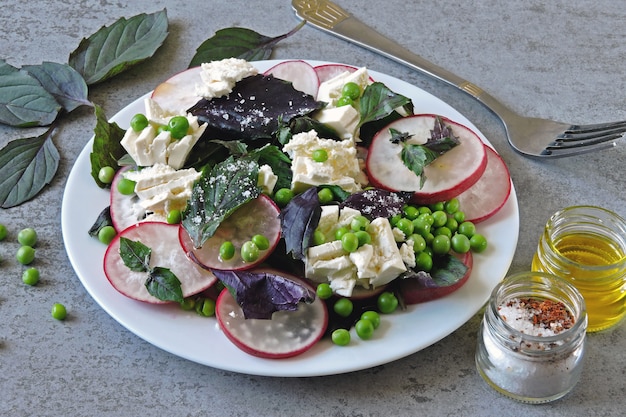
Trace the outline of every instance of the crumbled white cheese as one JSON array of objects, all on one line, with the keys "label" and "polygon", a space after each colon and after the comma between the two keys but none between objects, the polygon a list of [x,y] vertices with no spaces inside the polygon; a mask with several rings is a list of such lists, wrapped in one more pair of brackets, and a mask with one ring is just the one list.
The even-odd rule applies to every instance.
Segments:
[{"label": "crumbled white cheese", "polygon": [[275,174],[270,166],[265,164],[259,167],[257,185],[262,188],[262,192],[268,195],[272,195],[273,191],[279,177]]},{"label": "crumbled white cheese", "polygon": [[190,114],[186,115],[189,125],[189,134],[177,140],[172,137],[169,131],[164,130],[158,133],[158,126],[167,125],[170,119],[175,116],[163,111],[158,104],[148,97],[145,101],[146,115],[149,125],[138,133],[129,127],[120,143],[138,166],[151,166],[158,163],[168,165],[175,169],[181,168],[192,149],[206,129],[206,124],[200,125],[197,117]]},{"label": "crumbled white cheese", "polygon": [[354,82],[361,88],[362,92],[369,83],[369,75],[366,68],[363,67],[353,72],[346,71],[320,84],[317,95],[317,100],[327,102],[330,107],[336,107],[337,100],[341,97],[343,86],[349,82]]},{"label": "crumbled white cheese", "polygon": [[[319,138],[316,131],[312,130],[294,135],[291,139],[282,149],[292,158],[292,189],[296,192],[301,192],[312,186],[327,184],[337,185],[346,191],[353,193],[361,190],[363,185],[367,185],[367,178],[361,168],[357,155],[356,147],[353,141],[348,139],[340,141]],[[323,149],[328,153],[328,159],[323,162],[317,162],[312,159],[313,151]]]},{"label": "crumbled white cheese", "polygon": [[132,170],[124,173],[124,177],[135,182],[135,192],[138,198],[137,206],[137,212],[144,211],[155,213],[159,215],[166,216],[168,212],[175,209],[180,210],[184,209],[191,194],[192,188],[195,181],[200,178],[200,173],[192,168],[181,170],[175,170],[170,166],[165,164],[157,163],[158,164],[138,170]]},{"label": "crumbled white cheese", "polygon": [[218,61],[214,61],[201,64],[201,74],[202,84],[196,85],[196,95],[209,99],[220,97],[230,93],[237,82],[246,77],[258,74],[257,69],[244,59],[232,58],[229,58]]},{"label": "crumbled white cheese", "polygon": [[347,208],[339,209],[335,206],[323,206],[317,230],[323,233],[326,239],[326,243],[308,248],[305,258],[305,276],[317,282],[328,282],[335,293],[345,296],[351,296],[355,286],[370,288],[386,284],[407,270],[402,255],[395,242],[390,224],[386,218],[378,218],[373,220],[368,230],[372,239],[371,243],[362,245],[355,252],[349,253],[344,250],[341,241],[334,239],[335,231],[342,227],[349,227],[353,218],[361,214],[358,210]]}]

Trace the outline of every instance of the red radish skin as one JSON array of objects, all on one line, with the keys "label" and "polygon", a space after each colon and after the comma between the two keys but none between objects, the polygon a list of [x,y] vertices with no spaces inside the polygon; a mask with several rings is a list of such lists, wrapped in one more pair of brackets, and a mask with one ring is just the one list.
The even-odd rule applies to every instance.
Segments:
[{"label": "red radish skin", "polygon": [[[181,225],[179,232],[179,238],[180,244],[184,251],[193,260],[206,269],[231,270],[240,270],[253,268],[263,262],[272,252],[280,240],[280,221],[278,217],[280,211],[272,199],[265,194],[261,194],[258,198],[254,199],[242,206],[221,223],[213,236],[200,248],[195,248],[187,231]],[[264,235],[269,241],[270,245],[268,249],[261,251],[258,259],[253,262],[245,262],[240,255],[240,249],[244,242],[249,241],[256,234]],[[235,256],[229,260],[222,260],[219,255],[220,246],[226,241],[230,241],[236,248]]]},{"label": "red radish skin", "polygon": [[486,170],[478,181],[471,187],[462,193],[457,197],[459,201],[461,209],[465,214],[466,220],[476,223],[486,220],[494,215],[503,207],[509,197],[512,188],[510,174],[508,168],[502,158],[490,147],[485,144],[488,160]]},{"label": "red radish skin", "polygon": [[[279,359],[291,357],[304,353],[316,344],[323,336],[328,325],[328,311],[324,302],[317,297],[312,304],[300,303],[297,311],[280,311],[274,313],[271,320],[253,319],[244,319],[242,310],[227,289],[221,292],[216,304],[216,317],[220,327],[228,339],[241,350],[251,355],[263,358],[274,359]],[[297,277],[285,273],[277,272],[282,276],[307,286],[314,291],[313,287]]]},{"label": "red radish skin", "polygon": [[134,241],[138,241],[152,249],[150,265],[170,269],[181,282],[181,287],[184,297],[192,296],[209,288],[217,281],[214,275],[190,260],[177,242],[178,232],[178,225],[171,225],[159,222],[142,222],[127,228],[117,235],[107,248],[104,259],[104,271],[107,278],[114,288],[125,296],[140,301],[157,304],[167,303],[148,293],[145,284],[147,273],[131,271],[124,263],[120,255],[120,240],[122,236]]},{"label": "red radish skin", "polygon": [[265,76],[270,74],[279,79],[291,82],[293,86],[296,90],[301,91],[315,97],[317,93],[320,82],[318,75],[313,66],[306,62],[301,60],[292,60],[282,62],[265,71]]},{"label": "red radish skin", "polygon": [[465,284],[469,278],[471,274],[473,266],[473,256],[471,252],[465,253],[467,254],[457,255],[462,262],[468,267],[468,270],[460,280],[450,286],[433,288],[425,288],[415,285],[415,281],[408,279],[400,281],[399,286],[404,302],[409,305],[431,301],[445,296],[455,291]]},{"label": "red radish skin", "polygon": [[370,181],[374,186],[393,191],[408,191],[414,193],[413,201],[418,204],[430,204],[451,199],[468,189],[481,177],[487,166],[487,155],[483,141],[469,128],[441,116],[445,124],[450,125],[454,133],[460,140],[460,144],[425,167],[424,172],[427,178],[422,188],[420,188],[420,178],[403,164],[401,157],[402,146],[391,142],[390,128],[413,135],[414,143],[423,143],[429,138],[436,116],[431,114],[422,114],[407,117],[393,122],[375,135],[369,149],[366,167]]}]

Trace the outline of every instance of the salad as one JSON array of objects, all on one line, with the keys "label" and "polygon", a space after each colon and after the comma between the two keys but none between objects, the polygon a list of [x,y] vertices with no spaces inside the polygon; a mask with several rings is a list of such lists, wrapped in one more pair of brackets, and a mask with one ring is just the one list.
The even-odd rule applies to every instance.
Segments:
[{"label": "salad", "polygon": [[[234,82],[234,93],[200,100],[188,87],[196,85],[200,70],[190,70],[159,86],[146,106],[146,121],[125,131],[126,152],[118,158],[120,167],[111,186],[110,220],[117,233],[106,252],[104,269],[113,286],[125,295],[146,302],[193,302],[217,299],[216,308],[221,327],[238,347],[255,355],[279,358],[304,352],[326,333],[366,321],[376,327],[372,312],[384,313],[395,310],[395,304],[419,302],[445,295],[463,284],[471,271],[471,252],[466,244],[455,244],[458,257],[448,255],[453,236],[479,236],[475,230],[456,234],[460,224],[472,225],[493,215],[504,204],[511,187],[505,165],[473,132],[457,123],[435,115],[413,115],[411,101],[369,78],[366,70],[337,65],[314,68],[301,61],[288,61],[269,71],[309,92],[303,94],[265,74],[249,74]],[[448,242],[416,251],[418,216],[429,210],[446,215],[436,223],[451,230]],[[353,310],[370,313],[370,319],[358,319],[333,306],[350,301]],[[172,141],[158,140],[175,132],[174,118],[186,120],[184,132]],[[439,259],[438,270],[420,260],[420,253]],[[357,85],[359,94],[337,94],[345,85]],[[263,108],[237,109],[245,102],[263,102]],[[338,231],[349,226],[351,230],[344,234],[358,239],[334,239]],[[132,183],[131,191],[120,192],[119,183]],[[271,100],[282,101],[283,109],[270,108]],[[172,212],[181,214],[181,224],[168,218]],[[226,104],[218,97],[236,97],[240,99]],[[485,189],[492,189],[491,199],[480,198]],[[103,230],[105,222],[99,221],[95,230]],[[168,125],[170,130],[158,132],[159,127]],[[365,339],[369,330],[357,331]],[[348,96],[353,103],[338,102]],[[217,297],[217,287],[226,286]],[[264,99],[260,92],[270,92]]]}]

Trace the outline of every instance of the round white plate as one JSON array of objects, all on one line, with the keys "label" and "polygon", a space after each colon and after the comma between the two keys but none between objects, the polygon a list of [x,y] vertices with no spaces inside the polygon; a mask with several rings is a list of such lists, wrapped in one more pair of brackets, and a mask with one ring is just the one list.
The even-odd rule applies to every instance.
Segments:
[{"label": "round white plate", "polygon": [[[159,306],[138,302],[121,295],[109,283],[103,271],[102,265],[105,246],[87,233],[101,211],[109,205],[109,193],[96,185],[90,174],[90,154],[92,146],[91,140],[80,154],[68,178],[62,204],[62,228],[64,241],[69,258],[82,284],[93,298],[108,314],[133,333],[150,343],[177,356],[205,365],[231,371],[257,375],[298,377],[337,374],[373,367],[405,357],[431,345],[455,331],[477,313],[488,299],[493,288],[507,274],[517,243],[519,228],[519,211],[514,187],[506,204],[495,216],[477,226],[487,238],[490,245],[484,253],[475,255],[472,275],[466,284],[455,292],[441,299],[409,307],[408,311],[399,310],[392,315],[385,315],[373,339],[362,341],[355,334],[349,347],[334,346],[329,340],[322,341],[307,352],[293,358],[276,360],[262,359],[244,353],[229,342],[217,326],[215,318],[203,318],[192,312],[184,312],[177,306]],[[444,102],[416,87],[398,79],[370,70],[372,78],[384,83],[392,90],[411,98],[415,105],[415,112],[440,114],[474,129],[487,144],[487,140],[464,116]],[[126,129],[133,115],[144,111],[143,100],[149,93],[129,105],[111,119]],[[254,63],[261,72],[280,61],[264,61]],[[310,61],[315,66],[323,62]]]}]

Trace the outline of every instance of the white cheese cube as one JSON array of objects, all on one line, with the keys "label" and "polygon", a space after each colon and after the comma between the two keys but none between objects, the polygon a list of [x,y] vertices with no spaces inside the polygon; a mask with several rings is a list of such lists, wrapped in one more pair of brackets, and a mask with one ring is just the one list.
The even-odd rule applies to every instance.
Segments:
[{"label": "white cheese cube", "polygon": [[328,126],[336,131],[340,138],[345,139],[354,139],[354,137],[360,118],[358,111],[353,106],[345,105],[347,106],[325,108],[316,112],[313,116],[316,120]]},{"label": "white cheese cube", "polygon": [[329,107],[336,107],[336,102],[341,96],[342,89],[345,84],[349,82],[354,82],[361,87],[361,91],[369,84],[369,76],[366,68],[363,67],[353,72],[346,71],[320,84],[318,89],[317,100],[329,103]]},{"label": "white cheese cube", "polygon": [[265,164],[259,167],[258,174],[257,185],[261,188],[263,193],[270,195],[272,194],[278,179],[278,176],[274,174],[272,168],[268,165]]},{"label": "white cheese cube", "polygon": [[370,234],[372,237],[372,245],[374,248],[374,252],[372,256],[373,268],[377,272],[376,277],[369,281],[374,288],[388,283],[407,270],[395,240],[389,221],[385,218],[376,218],[370,224]]},{"label": "white cheese cube", "polygon": [[214,61],[201,64],[201,74],[202,84],[196,85],[196,95],[209,99],[223,96],[230,93],[237,82],[246,77],[254,75],[258,73],[257,69],[244,59],[232,58],[229,58],[218,61]]}]

